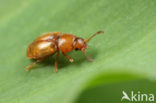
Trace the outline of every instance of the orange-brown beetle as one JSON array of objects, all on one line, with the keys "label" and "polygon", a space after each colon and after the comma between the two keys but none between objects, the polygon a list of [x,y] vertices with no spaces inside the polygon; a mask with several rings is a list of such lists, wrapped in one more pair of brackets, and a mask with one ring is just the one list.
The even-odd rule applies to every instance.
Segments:
[{"label": "orange-brown beetle", "polygon": [[53,54],[57,53],[55,65],[55,72],[57,72],[57,67],[59,55],[59,49],[65,57],[71,62],[73,62],[73,59],[69,56],[65,54],[73,50],[81,50],[87,57],[89,61],[93,61],[93,59],[88,56],[85,51],[85,50],[87,47],[87,43],[96,35],[102,33],[104,33],[104,31],[98,31],[87,40],[85,40],[81,38],[77,37],[72,34],[63,34],[60,32],[52,32],[46,33],[42,35],[36,39],[28,46],[27,51],[27,56],[29,59],[33,59],[37,60],[37,61],[27,67],[26,70],[27,71],[32,67],[39,62],[43,61],[45,59],[50,56],[55,55]]}]

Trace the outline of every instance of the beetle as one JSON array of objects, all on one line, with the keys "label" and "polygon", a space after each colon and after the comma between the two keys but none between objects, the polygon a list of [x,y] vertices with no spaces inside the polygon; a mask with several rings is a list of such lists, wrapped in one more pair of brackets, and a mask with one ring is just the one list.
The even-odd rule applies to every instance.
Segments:
[{"label": "beetle", "polygon": [[40,62],[41,62],[47,58],[47,57],[52,56],[56,53],[57,53],[56,57],[55,66],[55,72],[57,72],[58,63],[59,55],[60,55],[59,51],[61,51],[64,56],[72,63],[74,60],[69,56],[65,53],[71,52],[72,50],[81,51],[85,54],[88,59],[88,60],[92,62],[94,60],[90,57],[89,57],[85,51],[86,47],[87,49],[87,44],[95,35],[100,34],[105,32],[103,31],[98,31],[89,38],[90,39],[85,40],[82,38],[76,36],[72,34],[68,34],[68,33],[63,34],[60,32],[52,32],[44,33],[44,34],[40,36],[31,43],[29,45],[27,49],[27,56],[29,59],[33,59],[37,61],[33,63],[27,67],[25,71],[29,71],[34,65]]}]

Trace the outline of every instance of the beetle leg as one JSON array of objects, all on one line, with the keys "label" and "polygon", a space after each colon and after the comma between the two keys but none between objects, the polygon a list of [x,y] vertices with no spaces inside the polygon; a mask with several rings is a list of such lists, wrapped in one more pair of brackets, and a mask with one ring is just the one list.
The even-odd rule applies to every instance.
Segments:
[{"label": "beetle leg", "polygon": [[55,72],[57,72],[58,64],[59,54],[59,50],[57,53],[55,64]]},{"label": "beetle leg", "polygon": [[72,63],[74,60],[69,56],[64,53],[62,54]]},{"label": "beetle leg", "polygon": [[25,71],[29,71],[34,65],[42,61],[44,59],[40,59],[30,65],[25,69]]}]

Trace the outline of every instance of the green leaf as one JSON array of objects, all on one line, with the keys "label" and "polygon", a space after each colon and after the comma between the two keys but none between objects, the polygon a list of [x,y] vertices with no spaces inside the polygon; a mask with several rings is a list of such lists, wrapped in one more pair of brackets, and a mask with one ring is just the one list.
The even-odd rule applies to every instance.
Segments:
[{"label": "green leaf", "polygon": [[[4,0],[0,0],[0,41],[0,103],[67,103],[80,102],[87,100],[80,97],[87,89],[102,85],[106,86],[112,83],[114,86],[121,82],[128,82],[134,84],[134,83],[129,81],[144,79],[155,81],[156,73],[155,69],[156,65],[156,39],[156,12],[156,0],[76,0]],[[74,59],[74,63],[70,63],[62,54],[59,60],[59,69],[57,73],[54,72],[55,55],[51,57],[39,64],[35,65],[30,72],[24,72],[25,68],[33,62],[26,58],[26,50],[28,45],[36,38],[43,33],[48,32],[59,31],[63,33],[72,33],[79,37],[87,38],[99,30],[104,30],[105,33],[97,36],[89,42],[87,52],[94,60],[94,63],[89,62],[83,53],[74,51],[68,54]],[[100,77],[99,82],[93,79]],[[156,89],[154,86],[150,88]],[[126,85],[124,85],[125,89]],[[104,95],[105,98],[106,93]]]}]

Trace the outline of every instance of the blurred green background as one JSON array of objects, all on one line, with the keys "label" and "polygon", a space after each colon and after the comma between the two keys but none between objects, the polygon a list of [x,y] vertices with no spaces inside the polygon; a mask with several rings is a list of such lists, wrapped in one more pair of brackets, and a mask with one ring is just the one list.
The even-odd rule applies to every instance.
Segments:
[{"label": "blurred green background", "polygon": [[[0,103],[122,103],[120,102],[127,103],[127,100],[121,101],[123,90],[129,94],[132,90],[136,92],[140,91],[142,93],[151,94],[156,94],[156,39],[156,0],[78,0],[0,0]],[[86,39],[99,30],[105,30],[104,34],[96,36],[88,45],[87,53],[94,59],[93,63],[89,62],[81,52],[76,52],[74,51],[68,54],[74,59],[74,63],[70,63],[66,58],[61,55],[59,62],[59,69],[57,73],[54,72],[54,68],[55,56],[49,58],[43,62],[37,65],[29,72],[24,72],[25,68],[33,62],[33,61],[26,59],[26,49],[30,42],[43,33],[47,32],[58,31],[65,33],[71,33]]]}]

